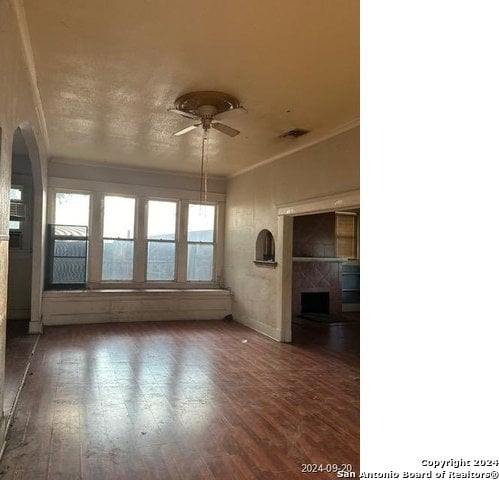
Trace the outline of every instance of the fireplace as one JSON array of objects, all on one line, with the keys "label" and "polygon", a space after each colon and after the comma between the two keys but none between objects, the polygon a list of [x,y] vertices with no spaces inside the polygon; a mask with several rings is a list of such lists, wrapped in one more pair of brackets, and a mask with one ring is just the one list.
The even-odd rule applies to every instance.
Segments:
[{"label": "fireplace", "polygon": [[293,264],[292,315],[295,317],[307,315],[307,317],[313,316],[315,318],[337,317],[341,315],[342,303],[342,289],[340,275],[341,262],[336,259],[319,258],[294,258]]},{"label": "fireplace", "polygon": [[311,313],[316,314],[329,314],[329,292],[301,292],[301,314],[307,314]]}]

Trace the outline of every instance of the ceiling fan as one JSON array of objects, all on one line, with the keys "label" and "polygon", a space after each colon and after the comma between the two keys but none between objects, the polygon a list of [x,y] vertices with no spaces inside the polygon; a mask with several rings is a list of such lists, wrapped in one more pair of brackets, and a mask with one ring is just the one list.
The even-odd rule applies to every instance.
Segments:
[{"label": "ceiling fan", "polygon": [[240,105],[239,100],[232,96],[221,92],[211,91],[201,91],[188,93],[176,99],[174,108],[167,109],[168,111],[199,122],[173,133],[174,136],[181,136],[197,128],[202,127],[205,132],[212,128],[232,137],[236,136],[241,132],[237,130],[219,121],[219,120],[242,113],[247,113],[246,109]]}]

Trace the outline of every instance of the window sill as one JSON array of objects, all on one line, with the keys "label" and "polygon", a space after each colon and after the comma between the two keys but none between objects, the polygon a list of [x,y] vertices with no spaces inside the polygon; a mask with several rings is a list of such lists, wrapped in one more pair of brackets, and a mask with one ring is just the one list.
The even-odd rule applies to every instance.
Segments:
[{"label": "window sill", "polygon": [[276,268],[277,264],[278,263],[274,261],[260,260],[254,260],[254,264],[259,267]]},{"label": "window sill", "polygon": [[85,297],[96,297],[110,295],[114,296],[116,295],[135,296],[133,295],[159,296],[175,294],[183,295],[190,294],[225,294],[230,295],[230,291],[222,288],[208,288],[203,288],[152,288],[144,289],[122,288],[113,288],[86,290],[46,290],[42,293],[44,298],[53,297],[66,297],[70,296]]}]

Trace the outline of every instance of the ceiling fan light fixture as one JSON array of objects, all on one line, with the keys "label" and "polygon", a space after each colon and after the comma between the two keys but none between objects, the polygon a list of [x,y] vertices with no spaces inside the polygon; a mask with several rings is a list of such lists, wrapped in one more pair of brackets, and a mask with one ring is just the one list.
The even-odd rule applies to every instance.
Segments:
[{"label": "ceiling fan light fixture", "polygon": [[234,109],[237,109],[241,106],[239,100],[233,96],[222,92],[212,91],[199,91],[195,92],[190,92],[178,97],[175,101],[175,109],[182,112],[197,116],[199,116],[198,109],[202,106],[213,106],[216,110],[214,115]]},{"label": "ceiling fan light fixture", "polygon": [[167,109],[170,112],[200,122],[191,126],[195,128],[185,128],[172,134],[175,136],[180,136],[200,126],[205,130],[212,127],[225,134],[233,137],[241,133],[233,128],[219,122],[219,120],[240,113],[247,113],[247,110],[241,106],[239,100],[231,95],[220,92],[212,91],[200,91],[185,94],[175,100],[174,108]]},{"label": "ceiling fan light fixture", "polygon": [[200,203],[207,203],[207,170],[209,130],[212,128],[226,135],[233,137],[237,136],[241,132],[233,128],[220,122],[219,119],[237,113],[248,113],[240,104],[239,100],[231,95],[220,92],[212,91],[200,91],[187,93],[176,99],[173,108],[168,109],[168,111],[199,122],[182,129],[172,134],[175,136],[181,136],[199,127],[203,128],[203,134],[201,154],[201,172]]}]

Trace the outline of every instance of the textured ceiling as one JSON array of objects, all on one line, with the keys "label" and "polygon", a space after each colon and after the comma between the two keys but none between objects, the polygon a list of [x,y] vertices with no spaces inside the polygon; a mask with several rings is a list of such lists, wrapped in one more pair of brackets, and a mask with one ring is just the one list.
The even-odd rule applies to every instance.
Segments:
[{"label": "textured ceiling", "polygon": [[[42,102],[47,122],[51,156],[74,160],[188,172],[198,172],[202,132],[198,129],[181,137],[172,137],[172,133],[190,124],[189,120],[167,112],[179,95],[196,90],[219,90],[236,96],[249,113],[223,121],[242,132],[232,139],[215,130],[210,133],[209,168],[212,174],[230,175],[270,158],[322,138],[359,117],[359,6],[356,0],[272,0],[254,2],[246,0],[203,1],[199,0],[24,0]],[[279,138],[279,134],[294,128],[305,128],[311,132],[300,138]]]}]

